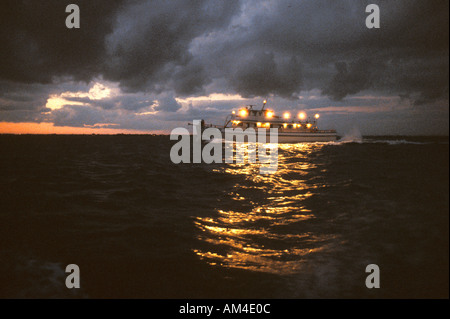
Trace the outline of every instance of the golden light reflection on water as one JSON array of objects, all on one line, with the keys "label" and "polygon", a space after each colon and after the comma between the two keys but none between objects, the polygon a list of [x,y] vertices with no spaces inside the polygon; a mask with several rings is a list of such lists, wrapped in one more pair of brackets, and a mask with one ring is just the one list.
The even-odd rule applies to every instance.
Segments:
[{"label": "golden light reflection on water", "polygon": [[330,236],[316,233],[308,225],[316,218],[315,213],[304,205],[303,201],[312,196],[319,188],[327,186],[314,181],[310,176],[312,170],[321,170],[317,163],[312,162],[312,153],[324,146],[320,144],[279,144],[278,169],[275,174],[260,175],[258,163],[230,164],[219,172],[226,174],[242,176],[242,182],[236,183],[232,191],[227,195],[232,204],[232,209],[224,207],[217,208],[217,215],[212,217],[195,217],[194,224],[200,231],[198,238],[202,243],[203,248],[193,250],[199,257],[210,265],[231,268],[236,268],[278,274],[292,274],[300,271],[310,255],[323,251],[331,240]]}]

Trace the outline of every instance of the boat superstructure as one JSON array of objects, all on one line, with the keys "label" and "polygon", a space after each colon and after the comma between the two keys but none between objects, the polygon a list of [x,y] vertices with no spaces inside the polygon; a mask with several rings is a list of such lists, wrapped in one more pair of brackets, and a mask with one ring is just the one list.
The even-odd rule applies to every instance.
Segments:
[{"label": "boat superstructure", "polygon": [[255,109],[254,105],[249,105],[231,113],[227,118],[223,127],[240,128],[243,130],[250,128],[257,130],[261,128],[266,129],[268,133],[271,128],[278,128],[278,143],[320,142],[335,141],[337,137],[336,130],[319,130],[318,125],[319,114],[315,114],[312,118],[307,116],[305,112],[300,112],[297,117],[292,118],[290,113],[286,112],[281,116],[277,116],[273,110],[265,109],[266,101],[264,101],[261,109]]}]

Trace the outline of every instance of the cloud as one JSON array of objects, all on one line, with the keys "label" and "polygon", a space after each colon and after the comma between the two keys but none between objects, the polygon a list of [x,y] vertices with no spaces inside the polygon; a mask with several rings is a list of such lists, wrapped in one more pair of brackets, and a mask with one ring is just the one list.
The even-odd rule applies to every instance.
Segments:
[{"label": "cloud", "polygon": [[[65,28],[66,3],[56,0],[41,2],[4,0],[0,13],[0,120],[41,119],[51,110],[46,107],[49,97],[63,98],[55,109],[55,123],[72,123],[76,125],[121,122],[120,117],[129,119],[138,114],[139,127],[145,126],[143,117],[153,117],[152,125],[159,126],[159,121],[176,121],[196,112],[209,117],[243,102],[237,100],[203,103],[202,108],[190,107],[178,100],[217,94],[259,99],[267,96],[285,106],[298,106],[298,98],[314,92],[325,105],[331,101],[344,102],[357,95],[400,96],[418,106],[448,101],[449,37],[448,1],[439,0],[377,1],[381,15],[381,29],[365,28],[366,5],[374,1],[332,0],[298,1],[269,0],[193,1],[176,0],[170,1],[121,0],[77,1],[81,12],[81,29]],[[107,87],[94,87],[97,82]],[[64,92],[73,92],[63,97]]]},{"label": "cloud", "polygon": [[[66,15],[64,3],[54,0],[41,3],[18,1],[6,1],[1,11],[0,38],[3,48],[0,62],[2,79],[25,83],[51,83],[55,78],[67,76],[72,80],[90,81],[95,77],[118,83],[124,91],[160,93],[171,90],[178,96],[208,94],[207,87],[221,91],[213,83],[225,84],[227,89],[245,96],[279,95],[285,97],[295,96],[301,89],[320,88],[333,99],[340,99],[363,90],[397,90],[397,93],[410,95],[421,90],[419,100],[433,99],[448,95],[447,72],[436,73],[439,69],[448,71],[448,1],[379,1],[381,16],[381,29],[370,30],[365,27],[365,7],[370,1],[328,1],[324,0],[295,2],[285,1],[124,1],[79,1],[82,25],[80,29],[67,29],[64,24]],[[392,81],[379,72],[370,73],[366,66],[384,67],[385,74],[396,75]],[[429,76],[417,70],[427,70],[431,66],[433,70],[431,85]]]},{"label": "cloud", "polygon": [[[116,26],[113,32],[106,37],[107,52],[104,73],[105,78],[114,81],[118,81],[124,89],[132,91],[145,90],[150,90],[158,93],[168,89],[174,89],[182,94],[190,93],[197,90],[206,83],[204,78],[193,77],[190,72],[202,73],[202,65],[193,61],[193,56],[189,51],[190,44],[193,39],[205,33],[211,32],[226,25],[239,7],[237,1],[179,1],[144,1],[132,2],[117,15]],[[176,84],[171,87],[171,79]]]},{"label": "cloud", "polygon": [[114,17],[123,1],[108,1],[104,0],[94,1],[82,0],[76,1],[80,8],[81,24],[81,29],[67,29],[65,25],[65,19],[67,15],[65,8],[68,3],[56,0],[50,0],[44,2],[7,0],[2,2],[2,8],[0,12],[0,42],[2,46],[0,58],[1,79],[30,83],[51,83],[54,77],[67,76],[77,80],[88,81],[102,72],[102,66],[106,52],[104,42],[106,35],[110,33],[114,26]]},{"label": "cloud", "polygon": [[361,59],[353,62],[349,65],[345,62],[339,62],[335,63],[337,73],[335,74],[330,83],[322,92],[335,100],[341,100],[348,95],[357,93],[363,90],[368,89],[372,86],[374,79],[373,80],[374,67],[373,63],[367,59]]},{"label": "cloud", "polygon": [[175,112],[179,109],[181,108],[181,106],[175,99],[173,95],[169,94],[163,94],[162,96],[158,97],[157,101],[157,105],[155,106],[154,110],[158,111]]},{"label": "cloud", "polygon": [[301,67],[294,55],[290,60],[277,63],[273,53],[256,52],[252,58],[243,62],[237,67],[237,71],[232,79],[232,84],[236,91],[245,97],[262,96],[266,96],[270,94],[275,94],[284,97],[291,97],[296,93],[300,92],[302,81]]}]

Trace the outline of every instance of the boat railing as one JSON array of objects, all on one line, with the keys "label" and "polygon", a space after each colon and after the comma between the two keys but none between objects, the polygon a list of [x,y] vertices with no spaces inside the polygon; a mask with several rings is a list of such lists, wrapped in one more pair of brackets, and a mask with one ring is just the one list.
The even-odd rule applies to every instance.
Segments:
[{"label": "boat railing", "polygon": [[324,133],[336,133],[336,130],[317,130],[317,132]]}]

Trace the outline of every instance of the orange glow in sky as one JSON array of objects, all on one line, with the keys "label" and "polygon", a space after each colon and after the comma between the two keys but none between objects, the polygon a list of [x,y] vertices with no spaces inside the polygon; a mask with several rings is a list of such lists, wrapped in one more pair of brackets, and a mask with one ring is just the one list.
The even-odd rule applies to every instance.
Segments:
[{"label": "orange glow in sky", "polygon": [[101,127],[97,128],[89,127],[76,127],[60,126],[56,126],[52,123],[46,122],[37,123],[27,122],[20,123],[6,122],[0,122],[0,134],[121,134],[119,133],[128,134],[163,134],[166,132],[160,131],[144,131],[127,129],[111,128],[107,128]]}]

